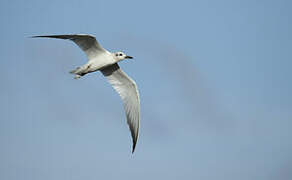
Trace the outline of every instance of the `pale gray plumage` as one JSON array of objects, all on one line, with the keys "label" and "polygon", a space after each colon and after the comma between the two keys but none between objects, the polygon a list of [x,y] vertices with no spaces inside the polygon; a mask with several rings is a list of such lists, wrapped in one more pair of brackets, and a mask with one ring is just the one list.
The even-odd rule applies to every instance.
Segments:
[{"label": "pale gray plumage", "polygon": [[127,59],[132,59],[132,57],[128,56],[121,52],[111,53],[104,49],[97,41],[94,36],[83,34],[79,34],[75,35],[53,35],[37,36],[33,36],[33,38],[49,38],[66,39],[71,40],[77,44],[86,54],[88,58],[88,63],[70,72],[74,74],[76,79],[77,79],[83,76],[88,73],[93,72],[100,70],[104,76],[108,79],[109,82],[118,93],[122,99],[127,119],[127,123],[130,129],[133,141],[133,145],[132,152],[133,153],[135,149],[138,137],[139,132],[140,114],[140,106],[139,93],[135,82],[123,72],[120,68],[117,63],[122,60]]},{"label": "pale gray plumage", "polygon": [[139,93],[135,82],[123,72],[120,68],[117,63],[113,65],[106,68],[102,70],[101,71],[106,78],[107,76],[107,78],[109,82],[118,93],[122,99],[127,118],[127,122],[129,126],[131,133],[133,141],[133,147],[132,152],[134,152],[138,136],[139,126],[140,106]]},{"label": "pale gray plumage", "polygon": [[72,41],[76,43],[85,53],[88,57],[89,60],[93,58],[97,55],[97,54],[102,53],[107,51],[99,44],[94,36],[83,34],[78,34],[76,35],[51,35],[37,36],[33,36],[33,38],[52,38],[63,39],[67,39]]}]

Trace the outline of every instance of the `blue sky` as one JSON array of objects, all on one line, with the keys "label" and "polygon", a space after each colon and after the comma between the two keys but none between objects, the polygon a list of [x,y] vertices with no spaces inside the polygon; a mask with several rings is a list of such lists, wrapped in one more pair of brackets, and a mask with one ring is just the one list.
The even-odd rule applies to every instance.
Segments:
[{"label": "blue sky", "polygon": [[[129,179],[173,179],[230,180],[261,180],[291,179],[292,157],[291,129],[292,121],[291,47],[292,47],[291,2],[283,0],[250,1],[229,0],[167,1],[56,1],[10,1],[0,1],[1,41],[1,64],[0,78],[1,82],[0,105],[0,179],[11,180],[21,179],[26,180]],[[136,59],[119,63],[123,70],[137,82],[141,98],[141,122],[140,135],[135,154],[131,155],[131,139],[126,122],[121,100],[99,72],[90,74],[75,81],[69,71],[86,62],[86,56],[72,42],[48,39],[31,39],[26,37],[34,35],[70,33],[87,33],[95,35],[101,44],[110,51],[124,51]]]}]

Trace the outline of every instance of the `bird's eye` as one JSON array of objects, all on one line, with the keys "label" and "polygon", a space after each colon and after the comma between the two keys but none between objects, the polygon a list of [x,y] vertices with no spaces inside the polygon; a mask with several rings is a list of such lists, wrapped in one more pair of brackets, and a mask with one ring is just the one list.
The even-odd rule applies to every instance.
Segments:
[{"label": "bird's eye", "polygon": [[122,54],[120,54],[118,55],[122,56]]},{"label": "bird's eye", "polygon": [[116,56],[119,56],[117,53]]}]

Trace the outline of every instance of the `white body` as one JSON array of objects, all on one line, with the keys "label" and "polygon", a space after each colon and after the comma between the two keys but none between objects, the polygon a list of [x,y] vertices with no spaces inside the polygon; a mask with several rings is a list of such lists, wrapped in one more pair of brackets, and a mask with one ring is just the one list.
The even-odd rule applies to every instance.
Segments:
[{"label": "white body", "polygon": [[82,66],[86,67],[90,67],[88,69],[88,72],[94,72],[106,67],[114,64],[117,63],[116,58],[115,60],[113,56],[110,52],[106,51],[107,52],[101,53],[99,54],[95,57],[91,59],[84,65]]},{"label": "white body", "polygon": [[80,67],[70,72],[75,75],[75,79],[77,79],[87,74],[87,73],[94,72],[100,70],[109,82],[122,98],[124,106],[126,112],[127,122],[130,128],[131,133],[133,141],[133,147],[132,152],[134,152],[138,136],[140,120],[140,104],[139,93],[135,82],[123,72],[120,68],[117,63],[122,60],[127,59],[132,59],[132,57],[128,56],[121,52],[111,53],[103,48],[97,41],[94,36],[88,35],[82,35],[59,35],[37,36],[33,36],[36,37],[54,38],[61,39],[68,39],[74,42],[84,51],[88,58],[88,62]]}]

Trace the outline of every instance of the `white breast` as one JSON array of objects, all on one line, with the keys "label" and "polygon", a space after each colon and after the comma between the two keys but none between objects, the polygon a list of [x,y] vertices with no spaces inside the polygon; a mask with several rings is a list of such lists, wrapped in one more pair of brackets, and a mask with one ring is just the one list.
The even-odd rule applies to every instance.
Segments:
[{"label": "white breast", "polygon": [[90,65],[91,67],[89,68],[93,71],[99,70],[103,68],[113,64],[116,63],[115,59],[113,57],[110,53],[102,53],[97,56],[93,58],[88,62]]}]

